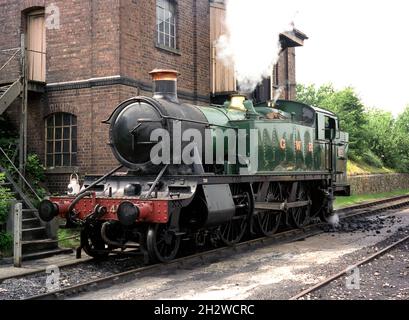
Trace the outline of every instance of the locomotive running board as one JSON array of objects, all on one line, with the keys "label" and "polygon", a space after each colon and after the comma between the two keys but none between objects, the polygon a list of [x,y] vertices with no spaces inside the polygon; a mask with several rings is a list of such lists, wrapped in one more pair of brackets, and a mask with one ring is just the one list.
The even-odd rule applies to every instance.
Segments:
[{"label": "locomotive running board", "polygon": [[280,203],[256,202],[255,205],[255,209],[259,210],[278,211],[287,211],[288,209],[295,208],[304,207],[310,205],[311,205],[311,201],[299,201],[295,202],[287,203],[288,202]]}]

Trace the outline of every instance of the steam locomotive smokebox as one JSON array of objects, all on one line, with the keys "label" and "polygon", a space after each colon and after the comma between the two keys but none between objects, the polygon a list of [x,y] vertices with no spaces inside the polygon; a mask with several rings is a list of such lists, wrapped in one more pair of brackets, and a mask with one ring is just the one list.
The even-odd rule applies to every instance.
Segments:
[{"label": "steam locomotive smokebox", "polygon": [[[205,132],[208,122],[202,111],[197,106],[179,103],[177,97],[177,75],[175,71],[166,71],[161,70],[153,72],[154,78],[154,99],[146,97],[137,97],[127,100],[118,106],[106,123],[110,124],[110,145],[114,155],[120,163],[132,170],[142,170],[146,173],[155,173],[161,170],[161,166],[152,163],[151,151],[158,142],[151,138],[156,129],[163,129],[162,133],[167,133],[170,138],[170,158],[165,164],[180,166],[182,151],[191,141],[182,142],[183,133],[190,129],[196,129],[202,139],[201,146],[204,146]],[[178,144],[181,148],[175,148]]]}]

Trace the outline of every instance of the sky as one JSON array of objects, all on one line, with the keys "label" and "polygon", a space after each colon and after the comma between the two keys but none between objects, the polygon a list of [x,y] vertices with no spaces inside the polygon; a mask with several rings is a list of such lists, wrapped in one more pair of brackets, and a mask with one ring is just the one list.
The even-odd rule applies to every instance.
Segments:
[{"label": "sky", "polygon": [[299,2],[294,20],[295,27],[308,35],[309,39],[302,48],[297,48],[297,83],[320,85],[331,82],[338,89],[348,86],[353,86],[367,107],[375,107],[389,111],[398,116],[409,103],[409,1],[405,0],[374,1],[354,0],[311,0]]}]

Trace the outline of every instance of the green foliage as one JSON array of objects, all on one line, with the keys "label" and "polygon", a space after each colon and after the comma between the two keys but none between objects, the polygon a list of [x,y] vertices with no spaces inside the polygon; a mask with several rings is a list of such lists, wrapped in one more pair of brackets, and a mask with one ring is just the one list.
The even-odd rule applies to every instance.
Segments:
[{"label": "green foliage", "polygon": [[[80,230],[76,229],[59,229],[58,232],[58,237],[59,245],[64,248],[75,248],[79,247],[80,243]],[[75,238],[72,237],[76,236],[75,237]]]},{"label": "green foliage", "polygon": [[14,197],[9,188],[8,188],[1,186],[1,184],[5,182],[5,179],[4,174],[0,173],[0,225],[5,223],[6,222],[9,211],[9,209],[10,201],[14,199]]},{"label": "green foliage", "polygon": [[[0,147],[5,151],[7,155],[12,161],[16,162],[18,154],[18,135],[14,129],[12,125],[10,120],[3,114],[0,118]],[[10,172],[11,166],[2,153],[0,153],[0,165],[6,169]]]},{"label": "green foliage", "polygon": [[394,149],[396,149],[399,156],[398,168],[400,171],[409,172],[409,106],[407,106],[403,113],[399,115],[396,121],[395,127],[396,141],[396,145],[394,145]]},{"label": "green foliage", "polygon": [[11,249],[13,244],[13,240],[12,235],[6,232],[0,232],[0,251],[5,252],[3,251],[7,251]]},{"label": "green foliage", "polygon": [[359,175],[381,174],[391,174],[396,173],[399,171],[394,169],[384,167],[380,168],[379,168],[365,164],[363,160],[359,162],[359,163],[352,160],[348,160],[347,167],[347,171],[348,175],[354,176]]},{"label": "green foliage", "polygon": [[[4,174],[0,173],[0,226],[5,224],[9,213],[10,201],[14,199],[14,197],[9,188],[8,188],[1,185],[5,182],[5,178]],[[12,245],[12,239],[11,235],[5,232],[0,231],[0,251],[4,252],[10,249]]]},{"label": "green foliage", "polygon": [[362,156],[362,158],[363,162],[367,164],[376,168],[381,168],[384,166],[382,160],[375,154],[370,150],[365,150]]},{"label": "green foliage", "polygon": [[330,96],[335,93],[335,90],[331,84],[324,85],[318,88],[313,85],[305,86],[301,84],[297,84],[297,100],[306,104],[318,107],[323,105],[326,98]]},{"label": "green foliage", "polygon": [[[0,117],[0,147],[5,151],[7,155],[12,161],[17,168],[18,166],[18,134],[11,121],[4,117]],[[47,191],[44,187],[45,177],[45,169],[41,162],[37,154],[28,154],[27,161],[25,167],[26,178],[40,197],[43,198],[47,195]],[[20,179],[13,167],[7,159],[1,154],[0,157],[0,165],[6,169],[16,181]],[[34,195],[26,188],[27,193],[30,197],[34,205],[36,205],[38,201]]]},{"label": "green foliage", "polygon": [[45,169],[40,160],[37,154],[29,154],[27,159],[26,168],[26,174],[30,179],[33,183],[37,183],[46,181],[45,180]]},{"label": "green foliage", "polygon": [[[40,198],[44,198],[47,194],[47,190],[43,186],[45,179],[45,169],[41,162],[37,154],[30,154],[27,159],[26,168],[26,176],[28,180]],[[32,200],[34,205],[38,206],[38,199],[34,199],[32,196]]]},{"label": "green foliage", "polygon": [[337,197],[335,203],[335,208],[338,209],[350,206],[356,204],[363,203],[361,202],[373,201],[382,199],[389,198],[396,196],[406,195],[409,194],[409,190],[408,189],[404,189],[402,190],[397,190],[395,191],[376,194],[356,195],[355,195],[348,197]]},{"label": "green foliage", "polygon": [[395,146],[397,142],[395,120],[390,112],[386,112],[381,110],[373,109],[367,112],[368,124],[367,122],[366,129],[367,134],[366,137],[369,148],[373,154],[380,158],[384,165],[394,168],[398,167],[399,159],[398,154],[393,146]]},{"label": "green foliage", "polygon": [[312,85],[309,86],[297,85],[297,96],[299,101],[329,110],[337,114],[340,120],[340,125],[342,130],[348,132],[350,136],[350,142],[349,157],[353,160],[366,163],[371,166],[381,168],[385,166],[396,169],[402,172],[409,172],[409,106],[396,120],[391,113],[375,109],[367,110],[356,93],[353,88],[348,87],[341,90],[335,90],[331,83],[317,88]]}]

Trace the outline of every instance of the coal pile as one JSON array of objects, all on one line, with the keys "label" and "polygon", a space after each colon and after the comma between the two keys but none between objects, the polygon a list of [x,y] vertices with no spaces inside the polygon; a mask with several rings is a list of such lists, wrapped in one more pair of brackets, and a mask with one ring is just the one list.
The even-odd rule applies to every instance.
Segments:
[{"label": "coal pile", "polygon": [[387,228],[387,233],[392,233],[391,229],[394,225],[402,223],[402,219],[395,216],[378,216],[374,217],[369,217],[365,218],[359,217],[353,217],[340,222],[336,225],[329,225],[324,227],[324,231],[330,233],[351,233],[355,232],[370,233],[380,234],[383,229]]}]

